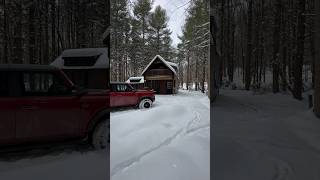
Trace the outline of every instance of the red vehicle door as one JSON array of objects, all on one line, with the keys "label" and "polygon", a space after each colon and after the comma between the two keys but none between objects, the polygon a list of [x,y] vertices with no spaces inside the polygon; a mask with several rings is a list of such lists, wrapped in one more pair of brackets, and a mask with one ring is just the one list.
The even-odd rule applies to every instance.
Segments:
[{"label": "red vehicle door", "polygon": [[122,94],[118,92],[118,88],[117,84],[111,84],[110,100],[110,107],[117,107],[121,106],[122,102],[121,103],[122,99]]},{"label": "red vehicle door", "polygon": [[128,104],[131,105],[136,105],[138,102],[138,97],[135,90],[134,89],[131,85],[127,84],[126,85],[126,93],[125,91],[126,95],[124,96],[126,96]]},{"label": "red vehicle door", "polygon": [[81,109],[78,97],[73,95],[70,88],[60,76],[54,72],[21,72],[23,102],[17,112],[16,126],[17,138],[22,139],[30,139],[34,140],[47,139],[54,139],[65,138],[71,136],[76,136],[79,132],[79,124],[81,116]]},{"label": "red vehicle door", "polygon": [[10,97],[9,89],[9,80],[8,73],[3,71],[1,72],[0,70],[0,145],[3,144],[12,142],[15,138],[15,116],[14,118],[15,112],[15,102],[14,97]]},{"label": "red vehicle door", "polygon": [[130,106],[136,105],[138,97],[136,96],[135,92],[132,87],[127,84],[112,84],[111,87],[112,90],[111,95],[110,104],[111,102],[111,107]]}]

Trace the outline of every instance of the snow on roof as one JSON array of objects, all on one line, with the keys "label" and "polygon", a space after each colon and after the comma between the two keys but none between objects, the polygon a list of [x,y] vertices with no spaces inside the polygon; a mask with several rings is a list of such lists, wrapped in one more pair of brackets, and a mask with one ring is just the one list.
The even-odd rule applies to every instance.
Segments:
[{"label": "snow on roof", "polygon": [[[83,48],[81,49],[68,49],[63,51],[60,56],[55,59],[50,65],[63,69],[97,69],[102,68],[104,69],[109,67],[108,49],[106,48]],[[99,56],[94,65],[92,66],[65,66],[64,59],[64,58],[71,57],[75,58],[79,57],[93,57],[95,56]]]},{"label": "snow on roof", "polygon": [[172,62],[166,61],[169,65],[177,67],[179,66],[177,64]]},{"label": "snow on roof", "polygon": [[145,72],[156,59],[159,58],[172,72],[176,75],[177,75],[176,70],[172,67],[175,66],[177,67],[177,64],[170,62],[169,62],[165,60],[164,59],[164,58],[159,55],[156,55],[146,67],[141,74],[143,75]]},{"label": "snow on roof", "polygon": [[144,83],[145,81],[144,82],[144,77],[143,76],[140,76],[136,77],[129,77],[129,79],[125,82],[128,83]]}]

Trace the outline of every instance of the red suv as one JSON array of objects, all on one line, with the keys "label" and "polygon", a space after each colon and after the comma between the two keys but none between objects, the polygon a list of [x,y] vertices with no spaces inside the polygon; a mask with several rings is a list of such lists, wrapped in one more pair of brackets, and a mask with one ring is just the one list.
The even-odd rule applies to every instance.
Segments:
[{"label": "red suv", "polygon": [[133,88],[130,84],[126,83],[119,83],[114,82],[110,83],[111,90],[110,97],[110,106],[112,107],[116,107],[135,106],[141,108],[150,108],[155,100],[155,92],[152,90],[137,90]]},{"label": "red suv", "polygon": [[109,92],[106,90],[83,90],[77,89],[61,70],[51,66],[35,65],[0,65],[0,146],[29,143],[34,142],[45,142],[72,139],[80,138],[87,139],[97,148],[105,148],[108,142],[109,134]]}]

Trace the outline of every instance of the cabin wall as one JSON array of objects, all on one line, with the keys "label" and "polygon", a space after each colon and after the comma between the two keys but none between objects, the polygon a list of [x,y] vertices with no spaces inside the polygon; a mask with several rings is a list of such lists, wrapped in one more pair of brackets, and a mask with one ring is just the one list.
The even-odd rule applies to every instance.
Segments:
[{"label": "cabin wall", "polygon": [[164,75],[158,74],[160,75],[146,75],[145,78],[146,81],[145,86],[147,87],[155,90],[157,94],[173,94],[177,93],[177,79],[174,74],[170,75]]}]

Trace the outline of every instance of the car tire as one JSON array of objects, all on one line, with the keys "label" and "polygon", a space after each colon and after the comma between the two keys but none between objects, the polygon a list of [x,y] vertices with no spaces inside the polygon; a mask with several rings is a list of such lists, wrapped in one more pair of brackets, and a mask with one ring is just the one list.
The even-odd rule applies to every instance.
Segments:
[{"label": "car tire", "polygon": [[97,124],[97,125],[94,130],[92,134],[92,138],[91,141],[94,148],[98,150],[105,149],[108,145],[110,141],[110,126],[107,120],[105,120]]},{"label": "car tire", "polygon": [[152,105],[152,100],[147,98],[145,98],[141,100],[139,104],[139,108],[142,109],[146,109],[151,107]]}]

